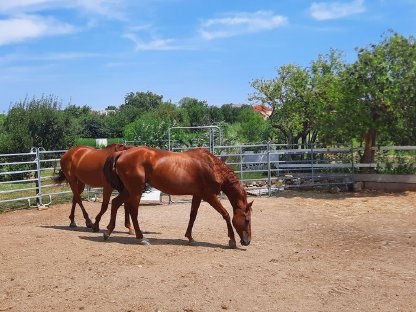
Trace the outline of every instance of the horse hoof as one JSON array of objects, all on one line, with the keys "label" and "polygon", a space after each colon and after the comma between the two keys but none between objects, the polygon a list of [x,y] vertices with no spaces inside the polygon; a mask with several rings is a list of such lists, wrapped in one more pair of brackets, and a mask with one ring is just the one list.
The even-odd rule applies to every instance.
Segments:
[{"label": "horse hoof", "polygon": [[143,238],[141,239],[139,239],[139,244],[142,245],[150,245],[150,243],[147,239]]},{"label": "horse hoof", "polygon": [[135,235],[135,231],[133,229],[129,229],[128,232],[129,235]]},{"label": "horse hoof", "polygon": [[232,249],[236,249],[237,248],[236,241],[234,240],[229,240],[229,248]]},{"label": "horse hoof", "polygon": [[93,232],[99,232],[99,226],[94,224],[91,228],[92,228]]},{"label": "horse hoof", "polygon": [[77,226],[75,222],[71,222],[69,226],[71,228],[76,228]]},{"label": "horse hoof", "polygon": [[104,231],[103,236],[104,241],[107,241],[109,239],[110,235],[107,233],[105,232]]},{"label": "horse hoof", "polygon": [[86,227],[89,228],[93,228],[93,224],[90,220],[89,222],[86,222]]}]

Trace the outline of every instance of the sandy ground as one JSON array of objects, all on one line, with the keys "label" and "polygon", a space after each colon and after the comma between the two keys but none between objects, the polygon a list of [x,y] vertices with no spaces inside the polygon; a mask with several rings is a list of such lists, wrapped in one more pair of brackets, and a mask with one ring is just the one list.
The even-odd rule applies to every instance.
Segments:
[{"label": "sandy ground", "polygon": [[[56,205],[41,211],[34,209],[0,214],[0,311],[255,311],[416,311],[416,193],[393,194],[353,193],[332,194],[309,192],[285,192],[273,198],[256,198],[253,207],[252,245],[234,250],[227,249],[228,241],[225,222],[209,205],[203,202],[194,227],[194,237],[198,242],[190,247],[184,237],[190,208],[189,202],[166,205],[142,205],[139,215],[141,224],[152,246],[138,246],[136,239],[126,233],[122,223],[124,212],[120,211],[116,231],[109,241],[103,242],[102,233],[94,233],[84,227],[81,212],[77,210],[78,229],[69,229],[69,205]],[[86,208],[94,217],[101,204],[86,202]],[[109,214],[103,217],[102,228],[107,225]],[[223,202],[229,208],[228,200]]]}]

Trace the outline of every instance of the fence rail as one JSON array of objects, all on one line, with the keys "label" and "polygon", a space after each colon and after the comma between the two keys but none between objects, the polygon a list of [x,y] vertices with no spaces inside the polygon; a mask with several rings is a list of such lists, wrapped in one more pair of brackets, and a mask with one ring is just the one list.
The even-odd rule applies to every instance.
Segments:
[{"label": "fence rail", "polygon": [[[359,163],[360,154],[364,149],[353,147],[289,146],[269,143],[265,144],[229,146],[213,146],[212,150],[215,155],[225,161],[236,173],[245,187],[251,192],[270,195],[276,191],[293,188],[307,188],[337,185],[343,185],[348,186],[354,182],[354,174],[360,172],[365,169],[382,170],[399,173],[403,169],[416,171],[416,146],[386,146],[375,148],[376,162],[368,164]],[[55,198],[71,193],[69,187],[54,184],[51,179],[55,170],[59,168],[59,159],[66,150],[47,151],[42,148],[32,148],[28,153],[0,154],[0,212],[9,202],[18,205],[27,202],[28,206],[38,207],[50,204]],[[171,149],[184,150],[188,148],[175,146]]]}]

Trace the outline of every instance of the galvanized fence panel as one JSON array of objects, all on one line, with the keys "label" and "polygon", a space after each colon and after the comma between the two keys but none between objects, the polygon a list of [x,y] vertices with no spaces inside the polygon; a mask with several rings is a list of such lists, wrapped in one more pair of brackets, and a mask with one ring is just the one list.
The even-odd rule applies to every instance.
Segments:
[{"label": "galvanized fence panel", "polygon": [[[358,163],[364,148],[308,146],[289,146],[285,144],[278,144],[266,143],[250,145],[216,146],[212,147],[214,155],[225,161],[236,173],[249,192],[260,195],[265,194],[269,196],[273,193],[284,189],[301,188],[330,187],[334,185],[346,187],[352,184],[354,180],[354,173],[360,172],[364,170],[375,171],[379,173],[411,173],[416,174],[416,146],[401,146],[379,147],[374,148],[376,162],[369,164]],[[41,206],[49,204],[57,198],[71,193],[69,186],[55,185],[51,179],[55,171],[59,169],[59,159],[66,150],[47,151],[41,148],[33,148],[28,153],[0,154],[0,210],[4,210],[5,205],[16,204],[27,202],[28,206]],[[88,199],[97,197],[101,190],[87,188]],[[175,150],[184,150],[190,147],[175,147]]]},{"label": "galvanized fence panel", "polygon": [[59,167],[59,162],[61,155],[65,152],[64,150],[56,151],[46,151],[42,148],[32,148],[30,152],[26,153],[0,154],[0,210],[5,210],[13,208],[26,206],[33,207],[38,207],[48,205],[52,202],[52,196],[71,193],[67,186],[57,185],[53,183],[51,179],[54,173]]},{"label": "galvanized fence panel", "polygon": [[30,152],[24,153],[0,154],[0,205],[20,201],[30,202],[31,199],[37,198],[37,187],[35,184],[37,180],[36,176],[38,168],[37,155],[37,150],[33,147]]}]

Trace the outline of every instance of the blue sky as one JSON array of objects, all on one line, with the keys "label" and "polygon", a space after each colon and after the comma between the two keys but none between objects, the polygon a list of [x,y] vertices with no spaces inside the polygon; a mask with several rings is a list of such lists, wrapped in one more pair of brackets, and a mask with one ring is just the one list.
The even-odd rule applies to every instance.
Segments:
[{"label": "blue sky", "polygon": [[254,92],[249,83],[254,79],[270,79],[276,76],[276,70],[279,66],[290,63],[306,66],[320,54],[328,53],[331,48],[344,51],[348,63],[354,61],[356,56],[355,48],[380,42],[384,32],[390,29],[407,36],[416,34],[416,0],[343,0],[335,1],[277,0],[11,0],[0,0],[0,113],[7,112],[10,104],[28,97],[53,94],[62,100],[64,107],[68,104],[87,105],[95,109],[102,109],[109,105],[121,105],[127,92],[152,91],[175,103],[184,97],[193,97],[207,101],[209,105],[220,105],[228,103],[247,103],[249,94]]}]

